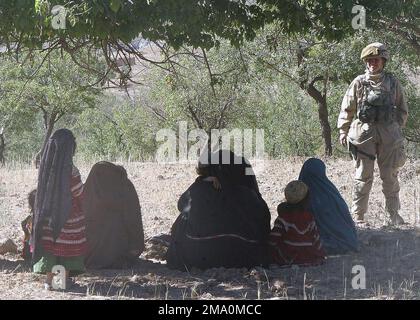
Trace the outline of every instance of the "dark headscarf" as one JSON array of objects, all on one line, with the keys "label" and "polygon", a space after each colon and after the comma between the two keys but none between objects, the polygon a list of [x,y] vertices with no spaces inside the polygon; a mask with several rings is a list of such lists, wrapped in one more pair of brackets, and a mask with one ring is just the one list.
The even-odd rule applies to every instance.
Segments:
[{"label": "dark headscarf", "polygon": [[43,150],[38,175],[38,183],[34,210],[33,239],[33,259],[35,264],[39,257],[38,242],[41,236],[42,224],[49,218],[49,225],[52,229],[54,240],[57,239],[70,214],[72,205],[71,188],[71,182],[72,168],[73,164],[72,159],[76,148],[75,138],[71,131],[67,129],[59,129],[51,136]]},{"label": "dark headscarf", "polygon": [[95,164],[92,168],[86,181],[84,188],[83,207],[86,217],[86,233],[88,245],[88,251],[85,258],[85,262],[88,267],[96,269],[107,268],[120,268],[129,267],[138,256],[131,256],[130,251],[134,250],[140,254],[144,249],[144,235],[140,205],[137,193],[134,186],[127,176],[126,170],[122,167],[109,162],[102,161]]},{"label": "dark headscarf", "polygon": [[[252,167],[243,157],[236,156],[233,152],[226,150],[214,152],[207,163],[199,162],[199,172],[203,173],[182,195],[177,203],[180,214],[171,228],[171,242],[167,254],[168,267],[183,270],[188,269],[193,266],[203,269],[214,267],[248,267],[266,264],[268,255],[266,251],[266,243],[270,230],[270,212],[266,203],[259,193],[255,175],[251,175],[245,170]],[[216,191],[214,187],[205,177],[216,177],[220,184],[220,189]],[[206,154],[203,159],[208,159]]]},{"label": "dark headscarf", "polygon": [[310,209],[315,218],[323,245],[328,254],[338,254],[358,250],[358,243],[355,225],[351,217],[348,206],[333,183],[326,177],[326,166],[322,160],[314,158],[310,158],[304,163],[298,179],[307,184],[310,192]]},{"label": "dark headscarf", "polygon": [[124,200],[124,193],[127,192],[123,188],[128,178],[126,170],[122,167],[106,161],[101,161],[95,164],[94,164],[86,180],[84,188],[84,199],[93,198],[84,202],[84,209],[93,209],[101,214],[105,211],[122,208]]},{"label": "dark headscarf", "polygon": [[208,155],[208,159],[207,164],[202,164],[202,161],[199,161],[199,167],[208,166],[208,174],[217,178],[220,183],[222,188],[229,188],[240,185],[246,187],[255,191],[259,197],[261,197],[255,175],[249,162],[245,157],[236,155],[235,153],[229,150],[219,150]]}]

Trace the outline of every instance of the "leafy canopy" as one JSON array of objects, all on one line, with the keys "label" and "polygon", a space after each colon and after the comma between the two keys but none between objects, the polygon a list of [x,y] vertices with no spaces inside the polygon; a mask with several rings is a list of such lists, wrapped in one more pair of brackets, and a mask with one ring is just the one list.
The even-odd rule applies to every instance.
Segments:
[{"label": "leafy canopy", "polygon": [[[306,32],[310,30],[318,36],[330,39],[338,39],[353,31],[351,22],[355,14],[351,10],[356,3],[366,7],[366,20],[368,29],[381,21],[398,22],[402,27],[408,25],[417,26],[420,0],[365,0],[353,1],[331,0],[322,1],[308,0],[168,0],[82,0],[75,1],[51,0],[9,0],[0,2],[0,43],[19,43],[20,46],[39,47],[46,43],[52,44],[56,41],[60,42],[60,47],[73,49],[88,43],[99,46],[105,42],[123,41],[127,43],[139,36],[152,41],[165,41],[176,49],[183,45],[207,48],[217,45],[220,38],[228,39],[233,45],[240,45],[244,39],[254,39],[257,30],[267,23],[277,21],[286,33]],[[66,29],[54,29],[52,22],[54,17],[50,10],[56,5],[63,5],[66,10]]]}]

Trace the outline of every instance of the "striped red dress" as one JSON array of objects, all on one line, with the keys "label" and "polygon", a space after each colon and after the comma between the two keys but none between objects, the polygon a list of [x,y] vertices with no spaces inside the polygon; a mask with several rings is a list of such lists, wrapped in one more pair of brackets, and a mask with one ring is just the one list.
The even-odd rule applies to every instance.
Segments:
[{"label": "striped red dress", "polygon": [[52,229],[46,223],[43,227],[41,242],[44,250],[49,253],[55,256],[66,257],[71,257],[82,256],[86,253],[87,243],[85,229],[85,217],[82,208],[83,185],[79,171],[74,165],[73,167],[71,182],[72,204],[72,210],[68,219],[62,229],[58,238],[54,243]]},{"label": "striped red dress", "polygon": [[281,203],[278,208],[278,217],[276,218],[274,226],[270,234],[269,242],[274,262],[280,265],[310,265],[322,263],[325,258],[325,253],[322,247],[318,230],[314,219],[311,213],[302,207],[285,203]]}]

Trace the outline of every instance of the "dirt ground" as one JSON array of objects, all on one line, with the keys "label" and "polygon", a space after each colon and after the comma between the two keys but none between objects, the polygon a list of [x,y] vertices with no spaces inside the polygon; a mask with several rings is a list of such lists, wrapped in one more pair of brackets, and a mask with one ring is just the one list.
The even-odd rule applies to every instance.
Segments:
[{"label": "dirt ground", "polygon": [[[420,161],[410,160],[400,171],[400,194],[402,206],[401,214],[408,224],[397,228],[387,227],[380,181],[377,168],[375,168],[375,180],[370,200],[370,210],[367,216],[370,226],[358,226],[360,251],[354,254],[329,257],[324,265],[304,268],[283,268],[277,267],[248,269],[227,269],[193,270],[189,273],[170,270],[148,247],[132,270],[117,270],[90,271],[76,278],[76,286],[65,292],[55,292],[45,291],[42,285],[43,277],[31,273],[29,267],[15,254],[0,255],[0,299],[299,299],[420,299],[420,228],[420,195]],[[160,233],[167,233],[178,214],[176,207],[177,200],[184,190],[192,183],[196,176],[193,164],[123,163],[137,190],[140,200],[146,239]],[[0,239],[11,238],[20,248],[22,235],[20,222],[28,213],[26,195],[36,184],[36,170],[28,166],[15,164],[11,167],[0,168]],[[297,178],[305,158],[288,158],[282,160],[266,161],[255,169],[262,194],[270,209],[273,222],[276,217],[276,207],[283,199],[283,191],[287,182]],[[353,168],[351,160],[327,159],[327,174],[350,204]],[[366,289],[353,289],[352,283],[357,281],[355,266],[363,266],[366,276]],[[85,181],[92,164],[77,164]]]}]

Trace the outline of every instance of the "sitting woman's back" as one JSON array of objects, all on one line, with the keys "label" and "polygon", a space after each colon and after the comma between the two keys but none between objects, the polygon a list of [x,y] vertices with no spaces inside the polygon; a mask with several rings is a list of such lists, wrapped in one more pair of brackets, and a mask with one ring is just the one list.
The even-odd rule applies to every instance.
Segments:
[{"label": "sitting woman's back", "polygon": [[[172,240],[167,253],[167,262],[169,267],[186,271],[192,267],[203,269],[215,267],[250,267],[265,264],[267,256],[265,246],[270,230],[270,214],[267,206],[256,188],[256,183],[252,187],[236,183],[237,179],[233,178],[236,174],[232,169],[233,165],[228,167],[223,165],[210,168],[210,172],[198,178],[179,199],[178,206],[180,213],[171,230]],[[234,174],[229,176],[228,172]]]},{"label": "sitting woman's back", "polygon": [[108,162],[99,162],[94,165],[86,181],[84,192],[84,208],[87,221],[87,230],[88,252],[86,256],[86,266],[93,269],[110,268],[122,268],[129,267],[141,253],[144,249],[144,237],[140,206],[137,194],[135,189],[128,177],[124,168]]},{"label": "sitting woman's back", "polygon": [[356,228],[350,214],[348,206],[333,183],[327,178],[325,165],[321,159],[311,158],[304,163],[300,173],[299,180],[303,181],[308,187],[311,195],[310,200],[310,210],[316,221],[320,233],[322,244],[327,254],[341,254],[350,251],[358,251],[358,244]]}]

